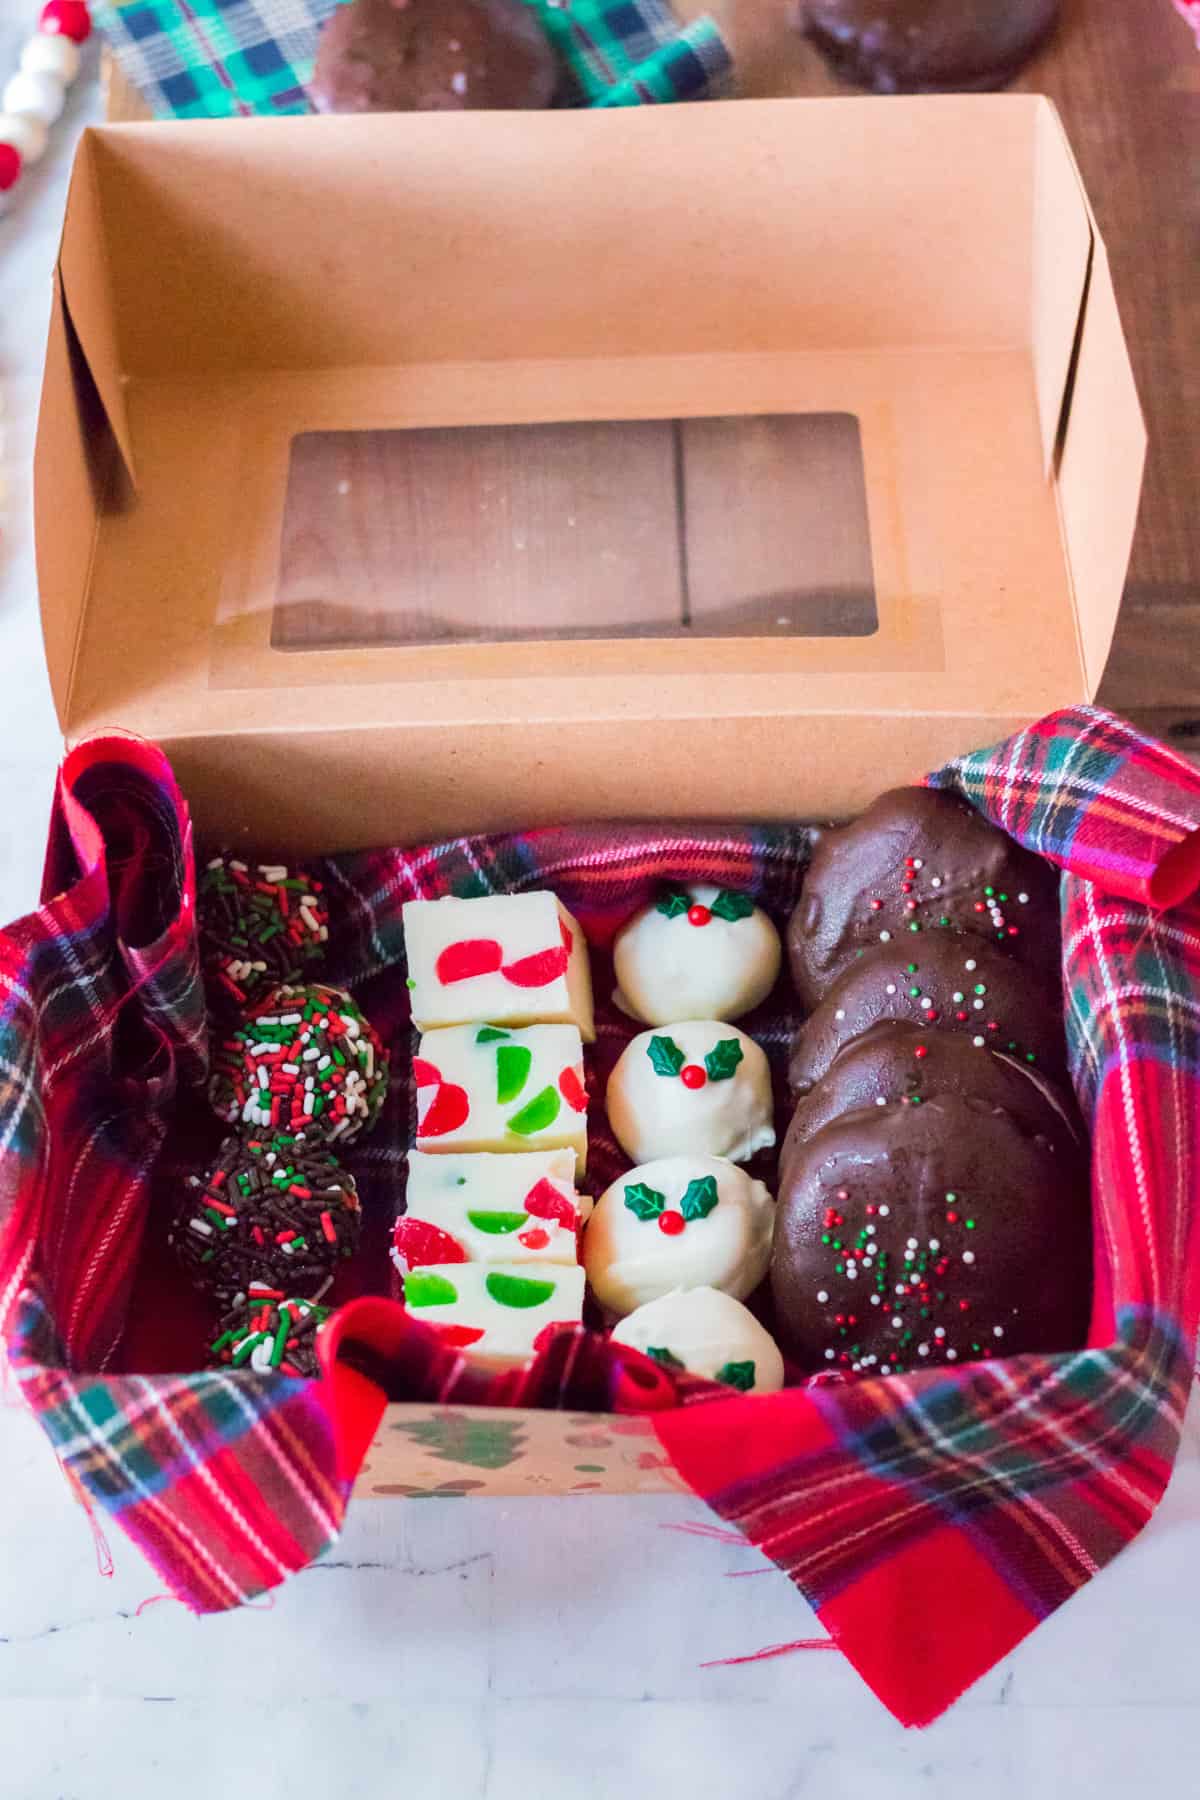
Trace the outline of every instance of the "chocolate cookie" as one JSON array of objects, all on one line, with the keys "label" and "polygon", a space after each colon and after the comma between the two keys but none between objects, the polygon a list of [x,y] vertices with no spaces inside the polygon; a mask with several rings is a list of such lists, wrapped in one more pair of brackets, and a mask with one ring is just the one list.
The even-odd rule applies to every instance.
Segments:
[{"label": "chocolate cookie", "polygon": [[1057,1079],[1065,1073],[1063,1019],[1058,997],[1045,991],[1017,964],[979,939],[942,931],[922,939],[879,946],[855,961],[796,1032],[789,1069],[789,1082],[796,1096],[805,1094],[826,1073],[841,1047],[881,1021],[923,1024],[927,1029],[960,1033],[976,1049],[990,1048],[1013,1056]]},{"label": "chocolate cookie", "polygon": [[1011,1113],[975,1098],[944,1095],[923,1105],[861,1109],[827,1125],[793,1153],[779,1197],[770,1277],[779,1337],[808,1368],[897,1374],[937,1363],[1073,1348],[1085,1339],[1091,1288],[1091,1232],[1083,1159],[1052,1147],[1046,1138],[1027,1134]]},{"label": "chocolate cookie", "polygon": [[539,109],[550,106],[561,78],[558,60],[531,7],[519,0],[353,0],[335,10],[321,32],[308,93],[317,111],[329,113],[393,112],[422,110]]},{"label": "chocolate cookie", "polygon": [[1052,29],[1059,9],[1056,0],[898,0],[799,0],[793,15],[796,26],[812,39],[843,78],[878,92],[979,90],[998,87],[1009,81]]},{"label": "chocolate cookie", "polygon": [[902,940],[915,953],[944,930],[970,933],[1000,947],[1057,992],[1060,982],[1059,874],[1045,860],[1027,852],[955,794],[915,787],[887,791],[853,822],[818,835],[799,901],[788,926],[788,951],[794,983],[804,1005],[813,1007],[862,950]]},{"label": "chocolate cookie", "polygon": [[796,1149],[831,1121],[852,1110],[896,1104],[918,1106],[946,1095],[972,1099],[1008,1111],[1031,1136],[1045,1138],[1063,1158],[1075,1153],[1084,1141],[1082,1124],[1067,1091],[1011,1055],[976,1047],[967,1036],[913,1024],[881,1022],[841,1047],[823,1077],[798,1102],[782,1149],[781,1168],[785,1172]]}]

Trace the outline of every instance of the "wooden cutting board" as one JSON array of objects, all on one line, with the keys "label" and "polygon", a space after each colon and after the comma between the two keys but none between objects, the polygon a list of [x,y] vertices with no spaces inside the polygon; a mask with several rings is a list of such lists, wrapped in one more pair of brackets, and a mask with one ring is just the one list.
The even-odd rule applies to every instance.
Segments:
[{"label": "wooden cutting board", "polygon": [[[1114,278],[1150,432],[1150,447],[1138,530],[1118,632],[1100,698],[1188,751],[1200,749],[1200,379],[1200,51],[1166,0],[1116,6],[1105,0],[1064,0],[1060,29],[1015,85],[1050,95],[1062,114],[1111,255]],[[680,16],[713,13],[734,53],[739,95],[751,96],[832,94],[841,91],[818,55],[787,26],[784,0],[676,0]],[[125,120],[150,116],[142,101],[115,68],[109,68],[108,117]]]}]

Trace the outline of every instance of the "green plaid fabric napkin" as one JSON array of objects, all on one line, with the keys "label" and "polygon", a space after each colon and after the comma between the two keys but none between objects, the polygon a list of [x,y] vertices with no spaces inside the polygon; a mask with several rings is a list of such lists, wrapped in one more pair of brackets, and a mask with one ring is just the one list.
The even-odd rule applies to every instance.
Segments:
[{"label": "green plaid fabric napkin", "polygon": [[[318,33],[339,0],[92,0],[92,15],[126,75],[160,116],[180,118],[292,114],[311,111],[304,87],[311,73]],[[682,27],[663,0],[528,0],[565,64],[576,104],[594,106],[642,105],[712,97],[726,88],[731,68],[729,53],[712,19],[703,18]]]}]

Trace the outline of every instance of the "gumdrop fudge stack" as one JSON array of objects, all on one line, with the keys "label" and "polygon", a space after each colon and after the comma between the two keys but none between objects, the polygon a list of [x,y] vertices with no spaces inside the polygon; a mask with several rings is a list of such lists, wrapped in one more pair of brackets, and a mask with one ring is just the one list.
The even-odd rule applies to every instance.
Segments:
[{"label": "gumdrop fudge stack", "polygon": [[404,1214],[393,1228],[392,1254],[408,1311],[485,1365],[505,1368],[534,1356],[550,1327],[581,1322],[584,1291],[578,1239],[590,1205],[576,1190],[587,1159],[587,1100],[583,1045],[595,1040],[588,950],[580,927],[551,892],[409,902],[403,913],[413,1025],[420,1035],[414,1062],[417,1114]]}]

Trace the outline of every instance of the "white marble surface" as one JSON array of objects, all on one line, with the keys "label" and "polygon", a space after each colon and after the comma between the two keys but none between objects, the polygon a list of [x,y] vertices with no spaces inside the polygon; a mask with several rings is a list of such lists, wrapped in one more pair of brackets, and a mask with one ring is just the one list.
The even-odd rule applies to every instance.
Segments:
[{"label": "white marble surface", "polygon": [[[293,1580],[269,1608],[197,1622],[170,1600],[136,1611],[161,1586],[116,1529],[108,1532],[116,1573],[102,1579],[88,1528],[35,1425],[12,1404],[0,1410],[0,1792],[10,1800],[213,1800],[214,1795],[420,1795],[422,1800],[521,1800],[555,1794],[586,1800],[664,1793],[699,1800],[936,1796],[949,1800],[1114,1800],[1135,1790],[1194,1794],[1200,1745],[1200,1414],[1192,1409],[1185,1452],[1162,1510],[1143,1538],[928,1732],[903,1733],[835,1653],[807,1653],[740,1668],[702,1670],[700,1663],[813,1633],[812,1617],[779,1575],[763,1570],[755,1554],[663,1529],[706,1513],[686,1499],[364,1502],[325,1563]],[[4,401],[0,630],[5,710],[0,726],[0,916],[11,917],[34,900],[57,737],[41,662],[29,518],[29,468],[48,288],[74,130],[99,111],[92,74],[0,231],[0,386]],[[14,40],[37,11],[33,0],[0,0],[0,69],[12,65]]]}]

